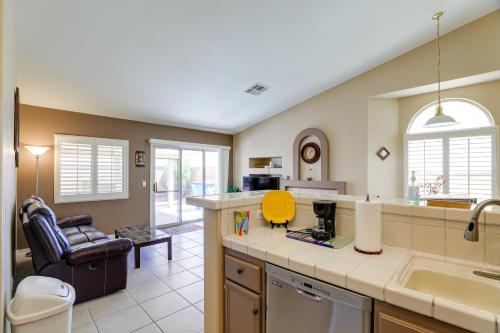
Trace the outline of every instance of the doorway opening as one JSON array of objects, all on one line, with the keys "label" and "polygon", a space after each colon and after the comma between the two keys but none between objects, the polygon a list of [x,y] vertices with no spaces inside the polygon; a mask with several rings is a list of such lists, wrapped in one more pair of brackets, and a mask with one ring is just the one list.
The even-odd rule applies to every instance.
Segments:
[{"label": "doorway opening", "polygon": [[222,192],[227,183],[227,179],[224,179],[224,171],[225,157],[230,155],[224,153],[224,149],[209,146],[178,143],[165,143],[157,142],[151,144],[151,181],[152,185],[151,202],[151,225],[162,227],[200,221],[204,217],[202,208],[189,205],[185,202],[187,197],[217,194]]}]

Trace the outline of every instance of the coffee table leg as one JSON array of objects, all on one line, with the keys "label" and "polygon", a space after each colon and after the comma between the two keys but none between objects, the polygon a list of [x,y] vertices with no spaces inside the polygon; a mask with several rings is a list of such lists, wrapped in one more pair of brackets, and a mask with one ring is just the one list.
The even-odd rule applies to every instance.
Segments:
[{"label": "coffee table leg", "polygon": [[134,255],[135,259],[135,267],[136,269],[140,268],[140,247],[136,246],[135,248],[134,246],[134,251],[135,251]]},{"label": "coffee table leg", "polygon": [[172,241],[171,239],[167,241],[168,245],[168,260],[172,260]]}]

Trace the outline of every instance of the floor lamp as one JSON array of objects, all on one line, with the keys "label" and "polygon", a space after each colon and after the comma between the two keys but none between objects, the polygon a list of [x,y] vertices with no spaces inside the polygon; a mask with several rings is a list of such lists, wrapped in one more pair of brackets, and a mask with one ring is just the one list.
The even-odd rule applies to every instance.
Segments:
[{"label": "floor lamp", "polygon": [[39,180],[39,158],[44,154],[50,149],[50,147],[40,146],[25,146],[25,148],[29,150],[31,154],[35,155],[36,161],[36,180],[35,191],[35,195],[38,196]]}]

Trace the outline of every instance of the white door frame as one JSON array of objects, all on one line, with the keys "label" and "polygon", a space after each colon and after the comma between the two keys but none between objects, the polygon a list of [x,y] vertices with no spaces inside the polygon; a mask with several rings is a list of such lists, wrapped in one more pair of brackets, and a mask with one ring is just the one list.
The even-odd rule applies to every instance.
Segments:
[{"label": "white door frame", "polygon": [[[150,148],[150,184],[149,188],[150,198],[150,226],[156,226],[155,205],[155,194],[153,186],[155,182],[155,162],[156,158],[155,149],[158,148],[173,149],[179,151],[178,173],[179,195],[179,200],[182,194],[181,184],[182,176],[182,150],[177,147],[169,145],[158,143],[151,143]],[[169,224],[170,225],[179,225],[182,221],[181,210],[181,206],[179,203],[178,214],[178,222]]]},{"label": "white door frame", "polygon": [[151,139],[148,141],[150,144],[150,201],[150,225],[155,227],[155,194],[153,189],[153,185],[155,181],[155,148],[162,148],[179,150],[179,170],[178,174],[179,194],[179,221],[168,225],[178,225],[182,223],[182,154],[182,150],[194,150],[203,152],[202,157],[203,195],[205,194],[206,171],[205,166],[206,159],[205,154],[206,151],[219,151],[219,177],[221,184],[219,184],[221,191],[223,187],[222,184],[224,175],[222,175],[223,165],[221,150],[231,150],[231,147],[227,146],[223,146],[206,144],[200,144],[176,141],[156,139]]}]

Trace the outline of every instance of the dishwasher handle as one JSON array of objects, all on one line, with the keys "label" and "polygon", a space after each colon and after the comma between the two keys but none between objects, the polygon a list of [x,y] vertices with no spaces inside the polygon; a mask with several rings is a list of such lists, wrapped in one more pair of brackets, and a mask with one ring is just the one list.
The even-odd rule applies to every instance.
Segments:
[{"label": "dishwasher handle", "polygon": [[323,299],[322,297],[309,292],[301,289],[300,288],[296,288],[296,292],[300,295],[311,300],[318,302],[322,301]]}]

